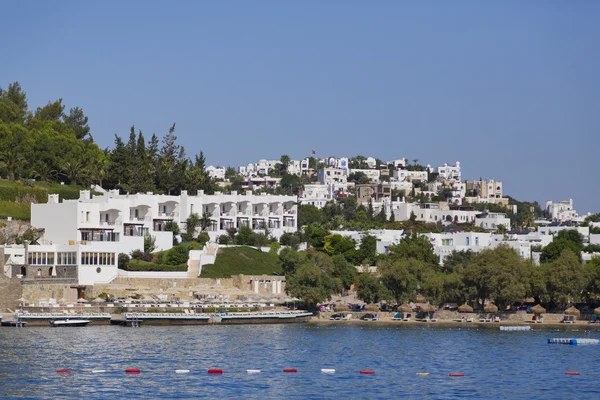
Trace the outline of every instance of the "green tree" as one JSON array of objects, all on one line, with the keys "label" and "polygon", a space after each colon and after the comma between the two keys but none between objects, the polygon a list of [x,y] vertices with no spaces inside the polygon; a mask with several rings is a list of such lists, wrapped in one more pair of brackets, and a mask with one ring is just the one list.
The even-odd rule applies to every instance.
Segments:
[{"label": "green tree", "polygon": [[352,258],[354,254],[355,250],[356,244],[353,240],[347,237],[343,236],[339,234],[331,234],[326,236],[325,235],[323,250],[328,254],[332,256],[335,255],[345,255],[347,259],[348,257]]},{"label": "green tree", "polygon": [[388,247],[390,257],[394,259],[406,259],[411,258],[433,265],[438,265],[439,261],[439,257],[433,252],[433,245],[427,237],[419,235],[415,233],[405,237],[397,244],[392,245]]},{"label": "green tree", "polygon": [[487,249],[473,257],[471,261],[463,271],[463,277],[465,285],[470,289],[470,293],[476,297],[483,308],[486,299],[492,299],[497,303],[499,307],[520,300],[525,297],[528,288],[527,277],[523,261],[518,253],[513,249],[505,245],[501,245],[493,249]]},{"label": "green tree", "polygon": [[292,296],[302,299],[307,305],[312,306],[330,299],[333,293],[335,284],[333,279],[330,275],[317,265],[308,260],[298,265],[294,273],[286,277],[286,293]]},{"label": "green tree", "polygon": [[78,107],[70,108],[69,115],[65,115],[63,119],[65,124],[71,128],[75,135],[77,139],[82,140],[88,138],[88,135],[91,140],[90,128],[88,125],[88,117],[84,115],[83,110]]},{"label": "green tree", "polygon": [[235,244],[242,245],[254,246],[255,244],[255,234],[249,226],[242,226],[239,230],[234,240]]},{"label": "green tree", "polygon": [[375,259],[377,255],[377,239],[375,236],[368,234],[364,234],[361,238],[359,249],[356,256],[355,261],[358,265],[359,263],[363,264],[370,265]]},{"label": "green tree", "polygon": [[357,275],[356,269],[354,265],[348,262],[344,256],[340,254],[332,256],[333,265],[332,277],[339,280],[343,289],[347,291],[349,290],[355,279]]},{"label": "green tree", "polygon": [[563,307],[571,303],[579,301],[581,299],[586,283],[583,268],[577,256],[570,249],[564,249],[559,258],[550,264],[545,266],[547,281],[547,290],[551,301],[559,307]]},{"label": "green tree", "polygon": [[322,223],[322,211],[313,205],[309,204],[301,204],[298,208],[298,226],[305,226],[310,225],[316,223]]},{"label": "green tree", "polygon": [[381,281],[386,288],[395,300],[400,303],[415,298],[422,276],[427,270],[431,268],[426,262],[413,258],[405,258],[407,259],[388,260],[379,263],[378,267],[381,277]]},{"label": "green tree", "polygon": [[203,247],[210,241],[210,237],[208,233],[206,232],[201,232],[198,236],[197,240],[199,244]]},{"label": "green tree", "polygon": [[205,211],[204,213],[203,211],[202,217],[199,219],[198,223],[202,231],[204,231],[209,227],[210,227],[212,223],[211,214]]},{"label": "green tree", "polygon": [[144,237],[144,253],[153,253],[156,249],[157,248],[156,243],[156,237],[148,234],[147,233]]},{"label": "green tree", "polygon": [[443,268],[444,271],[449,273],[454,272],[461,272],[469,263],[475,254],[470,250],[455,250],[451,253],[444,259]]},{"label": "green tree", "polygon": [[382,284],[380,280],[372,274],[368,273],[364,273],[359,276],[358,280],[357,291],[357,297],[361,300],[368,304],[377,303],[387,298],[385,294],[385,289]]},{"label": "green tree", "polygon": [[186,224],[185,232],[182,236],[183,240],[186,241],[191,241],[194,239],[196,230],[197,228],[200,224],[200,218],[197,213],[193,213],[189,215],[190,216],[186,219],[185,226]]},{"label": "green tree", "polygon": [[585,291],[586,297],[588,302],[595,302],[600,295],[600,256],[594,256],[589,262],[584,265],[584,274],[586,282]]},{"label": "green tree", "polygon": [[290,248],[283,248],[279,253],[278,258],[278,262],[286,276],[290,275],[294,273],[297,267],[305,258],[304,253],[300,253]]},{"label": "green tree", "polygon": [[179,265],[187,263],[189,255],[188,247],[182,244],[172,248],[165,253],[164,260],[168,265]]}]

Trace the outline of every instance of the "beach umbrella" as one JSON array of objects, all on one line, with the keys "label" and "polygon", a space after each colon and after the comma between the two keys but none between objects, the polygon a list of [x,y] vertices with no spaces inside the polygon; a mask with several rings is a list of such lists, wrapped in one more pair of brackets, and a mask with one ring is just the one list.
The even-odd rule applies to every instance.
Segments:
[{"label": "beach umbrella", "polygon": [[546,309],[542,307],[542,306],[538,304],[531,308],[531,312],[538,314],[545,313],[546,311]]},{"label": "beach umbrella", "polygon": [[17,302],[23,303],[27,301],[25,298],[21,297],[21,298],[14,300]]},{"label": "beach umbrella", "polygon": [[458,307],[458,311],[462,313],[468,313],[473,312],[473,308],[467,304],[466,303]]},{"label": "beach umbrella", "polygon": [[573,315],[579,317],[580,315],[580,311],[576,308],[573,306],[565,310],[564,314],[569,315]]},{"label": "beach umbrella", "polygon": [[426,298],[425,297],[421,295],[417,295],[416,298],[416,303],[424,303],[426,302]]},{"label": "beach umbrella", "polygon": [[484,307],[484,312],[489,313],[494,313],[498,312],[498,307],[495,305],[491,303],[490,303]]},{"label": "beach umbrella", "polygon": [[366,305],[365,308],[366,311],[373,311],[378,312],[379,310],[379,306],[375,304],[368,304],[370,305]]},{"label": "beach umbrella", "polygon": [[598,315],[599,313],[600,315],[600,307],[599,307],[595,309],[594,308],[594,313]]},{"label": "beach umbrella", "polygon": [[432,312],[436,310],[435,307],[430,304],[425,304],[419,308],[423,312]]},{"label": "beach umbrella", "polygon": [[532,297],[530,297],[522,300],[523,303],[535,303],[535,299]]},{"label": "beach umbrella", "polygon": [[79,298],[77,301],[77,303],[88,303],[89,301],[83,298]]},{"label": "beach umbrella", "polygon": [[348,311],[350,310],[348,306],[345,304],[337,304],[334,306],[334,310],[337,311]]},{"label": "beach umbrella", "polygon": [[412,310],[410,306],[406,304],[402,304],[402,305],[398,307],[399,312],[408,313],[412,312]]},{"label": "beach umbrella", "polygon": [[64,298],[59,299],[59,303],[67,303],[68,301],[67,299],[63,297]]},{"label": "beach umbrella", "polygon": [[93,300],[92,299],[92,303],[104,303],[105,301],[105,300],[101,298],[97,298]]}]

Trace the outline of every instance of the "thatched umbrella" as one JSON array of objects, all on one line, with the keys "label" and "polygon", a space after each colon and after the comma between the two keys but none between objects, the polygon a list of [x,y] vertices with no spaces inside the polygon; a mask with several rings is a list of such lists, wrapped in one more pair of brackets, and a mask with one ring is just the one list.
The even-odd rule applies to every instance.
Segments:
[{"label": "thatched umbrella", "polygon": [[406,304],[402,304],[402,305],[398,307],[399,312],[408,313],[412,312],[412,310],[410,306]]},{"label": "thatched umbrella", "polygon": [[532,297],[528,297],[530,298],[526,298],[521,301],[524,303],[535,303],[535,299]]},{"label": "thatched umbrella", "polygon": [[423,312],[433,312],[437,309],[436,308],[429,304],[424,304],[424,305],[420,307],[420,311]]},{"label": "thatched umbrella", "polygon": [[375,304],[368,304],[370,305],[366,305],[365,308],[366,311],[379,312],[379,306]]},{"label": "thatched umbrella", "polygon": [[531,308],[531,312],[532,312],[537,314],[546,313],[546,309],[542,307],[542,306],[538,304]]},{"label": "thatched umbrella", "polygon": [[335,304],[334,307],[334,311],[348,311],[350,310],[348,306],[345,304]]},{"label": "thatched umbrella", "polygon": [[595,309],[594,310],[594,314],[600,314],[600,307],[599,307]]},{"label": "thatched umbrella", "polygon": [[416,298],[416,303],[424,303],[426,302],[426,298],[425,297],[421,295],[417,295]]},{"label": "thatched umbrella", "polygon": [[466,303],[458,307],[458,311],[462,313],[469,313],[473,312],[473,308],[467,304]]},{"label": "thatched umbrella", "polygon": [[564,314],[569,315],[573,315],[579,317],[580,315],[580,311],[576,308],[573,306],[565,310]]},{"label": "thatched umbrella", "polygon": [[495,305],[491,303],[490,303],[484,307],[484,312],[489,313],[494,313],[498,312],[498,307]]}]

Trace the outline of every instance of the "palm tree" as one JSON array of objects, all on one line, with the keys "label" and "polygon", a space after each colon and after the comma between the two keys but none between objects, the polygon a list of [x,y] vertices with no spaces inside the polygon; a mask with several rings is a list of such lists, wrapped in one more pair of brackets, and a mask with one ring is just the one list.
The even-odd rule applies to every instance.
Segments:
[{"label": "palm tree", "polygon": [[32,171],[31,175],[34,177],[38,178],[44,182],[47,182],[57,175],[57,171],[54,169],[49,165],[45,163],[40,163],[36,168],[36,169]]},{"label": "palm tree", "polygon": [[417,164],[419,160],[420,159],[414,159],[412,160],[414,165],[418,165]]},{"label": "palm tree", "polygon": [[8,169],[9,173],[9,180],[14,181],[15,179],[16,171],[17,173],[24,164],[25,164],[26,160],[17,147],[8,147],[0,151],[0,165],[4,165]]},{"label": "palm tree", "polygon": [[210,226],[211,226],[212,222],[211,218],[211,214],[207,212],[203,212],[202,216],[199,221],[201,229],[201,231],[206,231],[204,230]]},{"label": "palm tree", "polygon": [[66,161],[62,164],[61,169],[65,177],[72,183],[77,183],[81,181],[86,175],[87,177],[87,172],[80,161]]}]

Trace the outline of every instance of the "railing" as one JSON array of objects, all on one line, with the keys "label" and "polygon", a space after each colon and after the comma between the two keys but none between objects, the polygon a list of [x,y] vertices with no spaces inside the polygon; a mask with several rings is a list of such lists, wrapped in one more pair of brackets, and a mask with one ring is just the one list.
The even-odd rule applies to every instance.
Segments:
[{"label": "railing", "polygon": [[149,222],[151,219],[151,217],[149,216],[140,217],[130,216],[129,219],[130,222]]},{"label": "railing", "polygon": [[158,217],[165,217],[169,218],[178,217],[179,215],[179,213],[177,212],[159,212],[158,215]]},{"label": "railing", "polygon": [[36,276],[34,277],[25,277],[21,279],[22,284],[26,284],[47,283],[45,284],[52,283],[78,283],[78,277],[68,278],[60,278],[45,276]]}]

